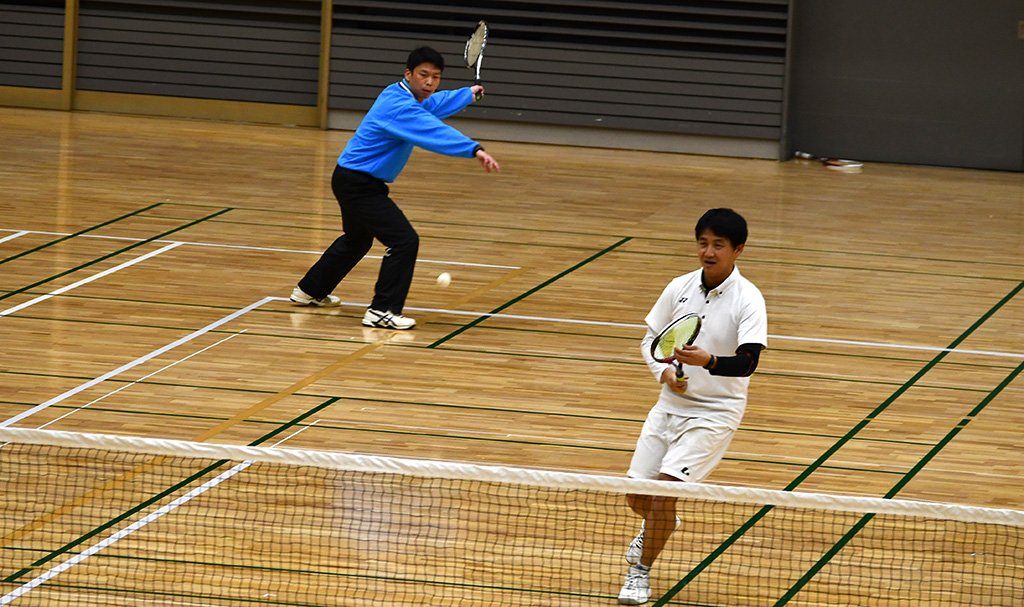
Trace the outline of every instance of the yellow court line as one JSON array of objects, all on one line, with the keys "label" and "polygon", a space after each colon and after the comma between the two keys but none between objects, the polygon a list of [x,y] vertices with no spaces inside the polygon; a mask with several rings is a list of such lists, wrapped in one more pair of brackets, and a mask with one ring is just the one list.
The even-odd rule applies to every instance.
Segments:
[{"label": "yellow court line", "polygon": [[148,471],[160,465],[166,460],[168,456],[156,456],[155,458],[116,478],[108,481],[98,488],[93,489],[52,511],[47,513],[17,529],[0,539],[0,548],[6,548],[10,543],[18,540],[36,530],[81,506],[86,504],[93,499],[130,481],[135,477]]},{"label": "yellow court line", "polygon": [[[191,440],[198,442],[203,442],[223,432],[290,395],[328,376],[344,366],[360,359],[390,342],[395,333],[391,331],[386,337],[365,346],[299,381],[200,434]],[[150,461],[59,507],[55,510],[45,514],[0,539],[0,548],[5,547],[11,542],[15,541],[85,504],[93,498],[126,483],[139,474],[146,472],[159,465],[165,460],[166,456],[159,456]],[[473,291],[454,302],[450,305],[455,308],[521,275],[526,269],[520,268]],[[425,319],[431,318],[436,313],[426,314]]]},{"label": "yellow court line", "polygon": [[308,376],[277,393],[268,397],[262,401],[226,420],[192,439],[196,442],[203,442],[223,432],[283,399],[331,374],[349,363],[360,359],[384,345],[391,339],[389,337],[367,345],[320,370],[312,375]]}]

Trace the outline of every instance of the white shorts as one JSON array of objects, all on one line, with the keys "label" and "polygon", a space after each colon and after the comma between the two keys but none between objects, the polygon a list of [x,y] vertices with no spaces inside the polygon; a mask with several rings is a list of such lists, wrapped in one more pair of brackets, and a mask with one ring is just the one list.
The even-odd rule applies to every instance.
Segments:
[{"label": "white shorts", "polygon": [[653,409],[649,414],[643,426],[629,467],[628,476],[632,478],[655,479],[660,472],[683,481],[699,482],[706,478],[722,459],[734,433],[733,429],[725,425],[717,425],[702,419],[680,416]]}]

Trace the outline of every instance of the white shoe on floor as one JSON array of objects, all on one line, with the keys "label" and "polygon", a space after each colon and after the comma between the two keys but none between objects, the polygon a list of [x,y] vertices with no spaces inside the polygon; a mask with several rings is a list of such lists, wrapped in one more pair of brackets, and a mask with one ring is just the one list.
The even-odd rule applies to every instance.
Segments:
[{"label": "white shoe on floor", "polygon": [[[631,542],[625,554],[625,559],[629,564],[634,565],[638,563],[643,553],[644,537],[645,525],[642,521],[640,532]],[[677,515],[675,518],[675,529],[679,528],[681,521]]]},{"label": "white shoe on floor", "polygon": [[331,307],[340,305],[340,298],[329,294],[321,299],[314,298],[306,293],[296,285],[289,299],[293,302],[305,305],[311,305],[321,307]]},{"label": "white shoe on floor", "polygon": [[624,584],[619,594],[618,599],[619,604],[628,605],[640,605],[646,603],[650,598],[651,593],[649,575],[649,570],[641,570],[638,566],[631,566],[626,576]]},{"label": "white shoe on floor", "polygon": [[362,321],[362,325],[382,328],[404,330],[413,328],[417,322],[414,319],[387,311],[381,311],[370,308],[366,312]]}]

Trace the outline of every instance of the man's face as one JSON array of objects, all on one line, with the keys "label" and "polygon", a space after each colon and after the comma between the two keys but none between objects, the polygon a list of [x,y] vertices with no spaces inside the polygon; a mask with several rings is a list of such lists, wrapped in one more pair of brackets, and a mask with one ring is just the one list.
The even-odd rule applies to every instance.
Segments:
[{"label": "man's face", "polygon": [[411,70],[407,69],[405,73],[405,77],[415,98],[421,102],[429,97],[432,93],[436,91],[440,83],[442,71],[437,67],[431,63],[421,63]]},{"label": "man's face", "polygon": [[713,287],[722,283],[732,272],[736,259],[742,252],[744,245],[734,247],[728,238],[722,237],[715,234],[710,230],[704,230],[697,239],[698,257],[703,269],[705,282]]}]

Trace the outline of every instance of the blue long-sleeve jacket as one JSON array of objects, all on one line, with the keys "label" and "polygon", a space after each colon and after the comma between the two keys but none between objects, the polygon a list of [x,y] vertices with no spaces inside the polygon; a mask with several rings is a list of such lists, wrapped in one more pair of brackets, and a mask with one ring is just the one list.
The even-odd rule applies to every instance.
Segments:
[{"label": "blue long-sleeve jacket", "polygon": [[435,92],[421,103],[417,102],[404,80],[385,88],[377,98],[338,159],[338,164],[344,168],[366,172],[386,182],[393,182],[407,162],[415,145],[433,152],[454,156],[473,157],[479,144],[442,122],[443,118],[453,115],[470,104],[473,99],[472,90],[468,88]]}]

